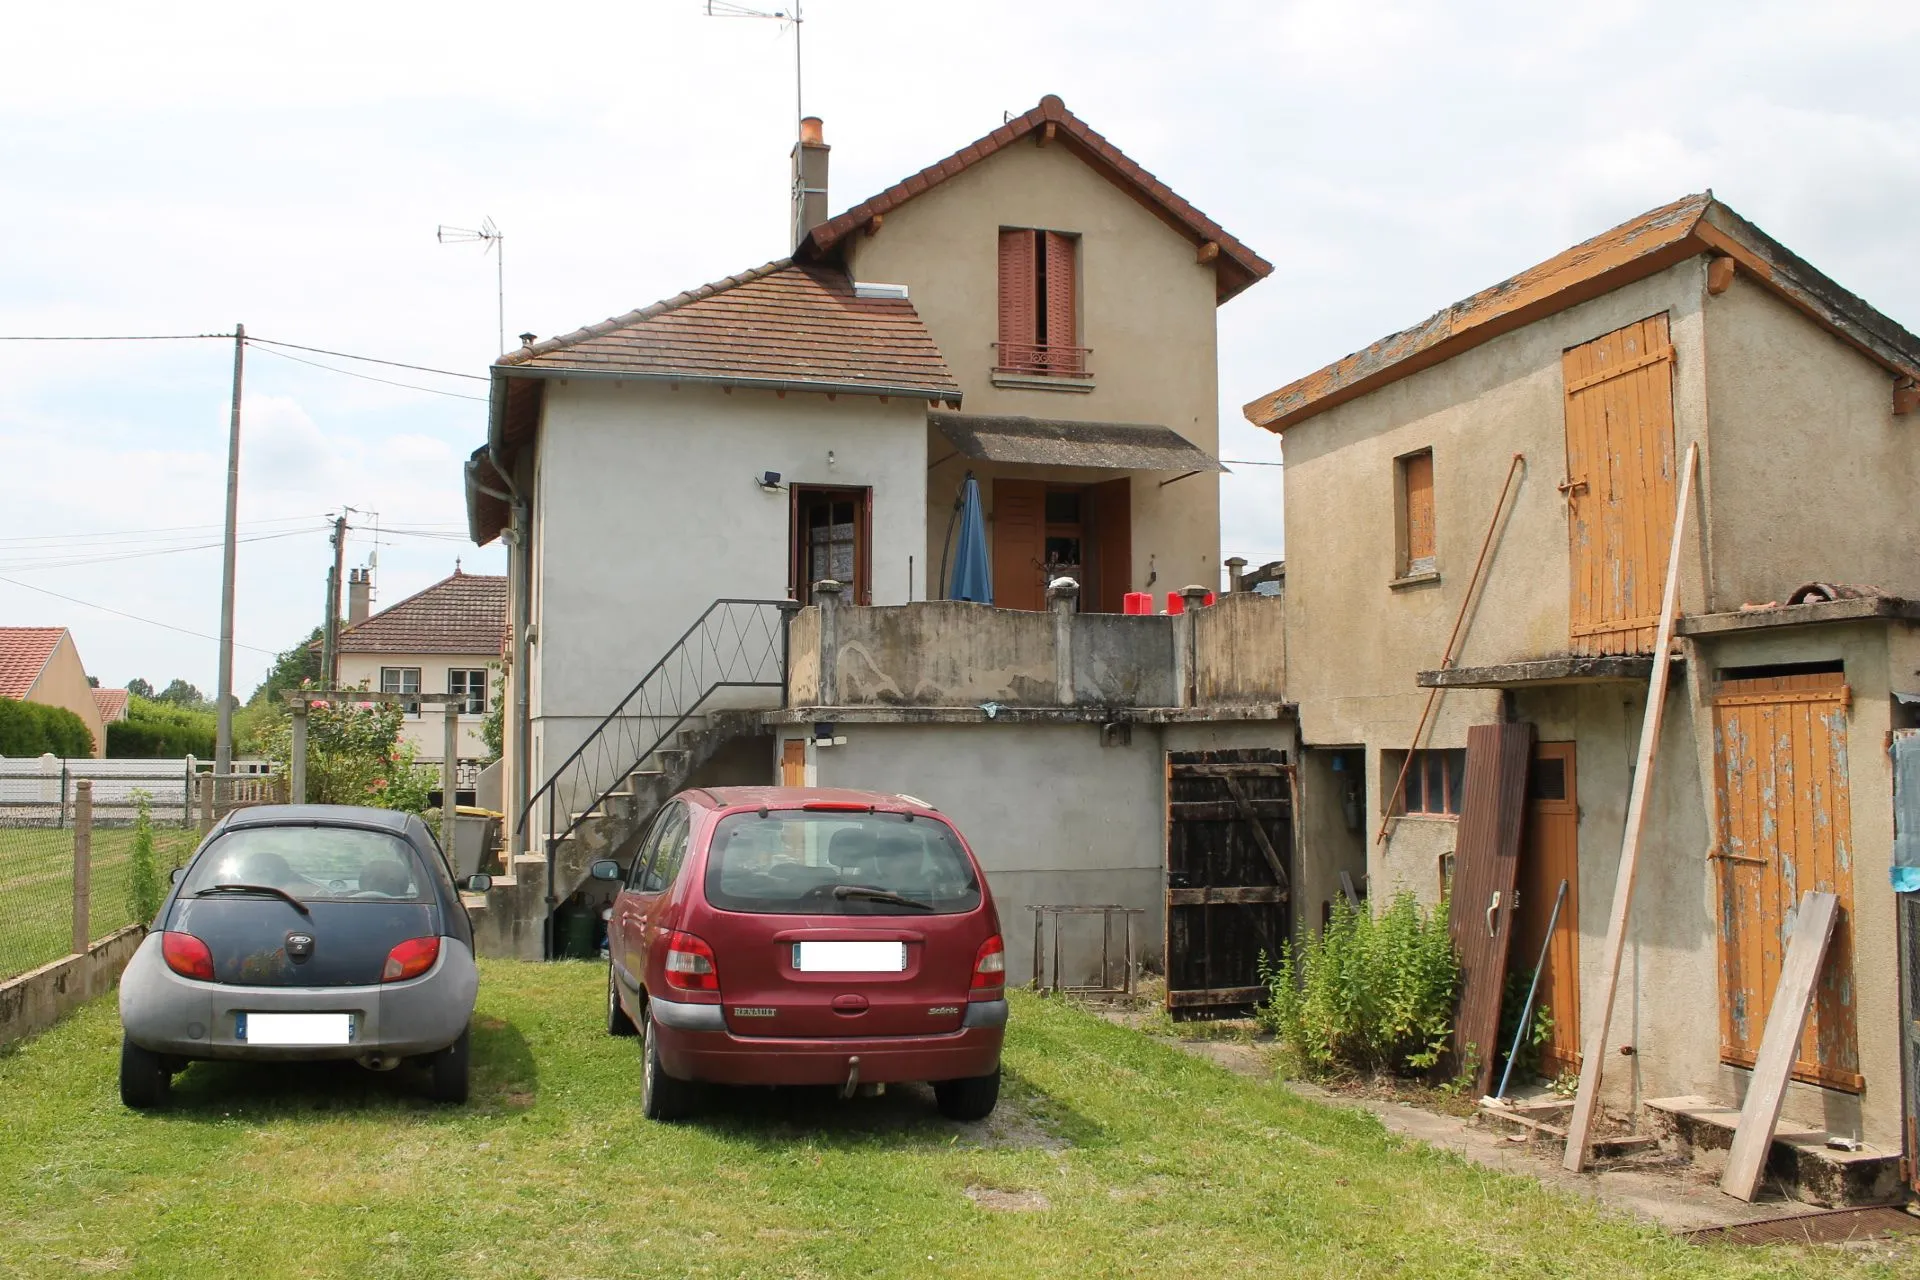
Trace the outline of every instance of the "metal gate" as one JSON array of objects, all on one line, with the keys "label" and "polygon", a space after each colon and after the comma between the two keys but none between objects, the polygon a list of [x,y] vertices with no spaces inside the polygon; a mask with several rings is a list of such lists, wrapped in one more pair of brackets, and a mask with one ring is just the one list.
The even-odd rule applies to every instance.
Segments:
[{"label": "metal gate", "polygon": [[1920,883],[1920,730],[1904,729],[1893,733],[1895,838],[1893,864],[1901,991],[1900,1047],[1903,1083],[1903,1171],[1910,1187],[1920,1192],[1920,890],[1914,887]]},{"label": "metal gate", "polygon": [[1275,961],[1291,930],[1290,899],[1295,775],[1284,751],[1267,747],[1167,753],[1167,862],[1166,933],[1167,1008],[1177,1018],[1244,1012],[1265,997],[1258,970],[1263,956]]}]

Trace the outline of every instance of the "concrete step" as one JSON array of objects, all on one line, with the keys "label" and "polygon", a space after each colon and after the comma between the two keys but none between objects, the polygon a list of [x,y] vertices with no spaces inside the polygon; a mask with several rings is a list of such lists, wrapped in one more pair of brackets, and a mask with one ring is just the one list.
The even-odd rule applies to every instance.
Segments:
[{"label": "concrete step", "polygon": [[488,908],[488,897],[485,893],[461,892],[460,899],[469,913],[482,912]]},{"label": "concrete step", "polygon": [[[1850,1146],[1851,1137],[1782,1122],[1776,1129],[1765,1172],[1766,1185],[1783,1185],[1791,1197],[1829,1207],[1849,1207],[1899,1202],[1905,1198],[1899,1171],[1900,1155],[1861,1145],[1857,1150],[1829,1146],[1835,1138]],[[1716,1175],[1723,1170],[1739,1118],[1739,1110],[1697,1095],[1648,1100],[1643,1105],[1663,1146],[1685,1155],[1701,1168]]]},{"label": "concrete step", "polygon": [[528,852],[520,854],[513,855],[511,860],[514,865],[535,864],[545,864],[548,860],[547,855],[539,852]]}]

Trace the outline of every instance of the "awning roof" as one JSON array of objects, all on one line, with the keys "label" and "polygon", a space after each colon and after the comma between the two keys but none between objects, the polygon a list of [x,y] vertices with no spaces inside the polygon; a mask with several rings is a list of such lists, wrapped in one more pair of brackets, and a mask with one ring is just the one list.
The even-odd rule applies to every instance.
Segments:
[{"label": "awning roof", "polygon": [[930,412],[927,420],[964,455],[983,460],[1051,466],[1185,472],[1226,470],[1218,461],[1169,428],[1155,425],[1038,419],[1030,417]]}]

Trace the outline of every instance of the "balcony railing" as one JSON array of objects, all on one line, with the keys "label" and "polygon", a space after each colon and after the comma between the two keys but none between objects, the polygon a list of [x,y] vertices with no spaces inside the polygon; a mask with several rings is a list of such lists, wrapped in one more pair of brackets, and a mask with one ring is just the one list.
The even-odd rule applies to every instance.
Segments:
[{"label": "balcony railing", "polygon": [[1089,377],[1088,358],[1092,348],[1049,344],[998,342],[995,372],[1002,373],[1065,377]]}]

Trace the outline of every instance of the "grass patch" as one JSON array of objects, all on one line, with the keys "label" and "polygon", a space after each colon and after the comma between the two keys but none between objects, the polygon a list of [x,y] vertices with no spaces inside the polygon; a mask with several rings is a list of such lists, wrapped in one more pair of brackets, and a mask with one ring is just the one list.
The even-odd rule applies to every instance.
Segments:
[{"label": "grass patch", "polygon": [[1833,1276],[1875,1274],[1846,1253],[1703,1249],[1604,1215],[1591,1205],[1390,1136],[1369,1114],[1311,1104],[1281,1087],[1250,1082],[1061,1002],[1016,993],[1002,1111],[983,1126],[943,1122],[919,1088],[844,1104],[804,1091],[716,1091],[698,1122],[662,1127],[637,1115],[637,1044],[602,1033],[603,965],[486,963],[475,1032],[475,1104],[465,1108],[432,1107],[406,1072],[375,1076],[350,1065],[275,1069],[199,1063],[176,1081],[173,1109],[149,1116],[124,1111],[114,1093],[118,1024],[112,999],[97,1001],[0,1064],[0,1274],[469,1276],[1239,1276]]},{"label": "grass patch", "polygon": [[[0,981],[68,955],[71,947],[73,833],[72,829],[0,827]],[[129,853],[134,833],[130,827],[95,828],[92,834],[90,890],[90,935],[95,941],[130,923],[126,886]],[[193,851],[199,840],[198,832],[163,823],[154,829],[156,857],[162,880]]]}]

